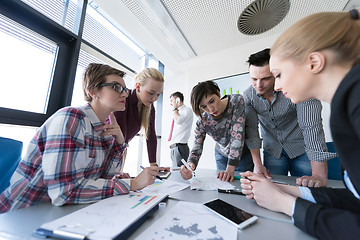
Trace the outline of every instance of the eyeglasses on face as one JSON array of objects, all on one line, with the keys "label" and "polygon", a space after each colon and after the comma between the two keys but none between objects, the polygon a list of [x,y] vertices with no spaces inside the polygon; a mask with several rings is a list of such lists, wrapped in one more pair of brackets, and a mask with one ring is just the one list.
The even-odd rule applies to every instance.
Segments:
[{"label": "eyeglasses on face", "polygon": [[112,89],[120,94],[124,92],[125,90],[126,94],[129,94],[129,89],[125,87],[124,87],[118,83],[103,83],[99,85],[99,87],[110,86]]}]

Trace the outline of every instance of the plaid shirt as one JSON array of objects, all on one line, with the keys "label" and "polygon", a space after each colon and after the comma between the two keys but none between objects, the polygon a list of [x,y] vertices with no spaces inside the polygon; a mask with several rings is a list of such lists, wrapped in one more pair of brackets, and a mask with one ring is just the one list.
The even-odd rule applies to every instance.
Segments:
[{"label": "plaid shirt", "polygon": [[102,124],[88,103],[83,107],[76,108],[68,107],[61,109],[48,119],[38,131],[30,143],[26,154],[19,164],[10,181],[10,185],[0,196],[0,212],[26,207],[45,201],[51,201],[53,205],[60,206],[66,204],[75,204],[92,202],[119,194],[125,194],[129,192],[130,186],[122,180],[112,179],[115,174],[120,171],[122,164],[122,155],[127,144],[118,144],[112,136],[100,137]]}]

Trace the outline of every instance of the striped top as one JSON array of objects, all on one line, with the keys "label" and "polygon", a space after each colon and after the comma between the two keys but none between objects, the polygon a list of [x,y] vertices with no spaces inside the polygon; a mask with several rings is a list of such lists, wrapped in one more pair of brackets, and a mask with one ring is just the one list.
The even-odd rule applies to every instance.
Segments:
[{"label": "striped top", "polygon": [[[336,154],[328,152],[326,145],[324,132],[322,122],[321,112],[322,108],[321,102],[315,99],[311,99],[305,102],[294,104],[280,92],[273,91],[274,97],[271,105],[267,99],[257,94],[254,88],[251,86],[243,92],[247,111],[247,118],[257,115],[257,119],[260,123],[261,129],[261,135],[263,139],[263,149],[276,158],[280,158],[282,150],[286,152],[290,158],[294,158],[303,154],[306,152],[310,161],[321,162],[336,157]],[[251,131],[258,131],[258,128],[252,128]]]},{"label": "striped top", "polygon": [[26,154],[19,164],[10,181],[10,185],[0,196],[0,212],[26,207],[45,201],[51,201],[53,205],[60,206],[66,204],[76,204],[92,202],[115,195],[128,193],[130,186],[123,181],[112,179],[122,166],[122,154],[127,144],[118,144],[113,136],[100,137],[102,124],[88,104],[83,107],[76,108],[68,107],[61,109],[49,118],[39,129],[30,143]]}]

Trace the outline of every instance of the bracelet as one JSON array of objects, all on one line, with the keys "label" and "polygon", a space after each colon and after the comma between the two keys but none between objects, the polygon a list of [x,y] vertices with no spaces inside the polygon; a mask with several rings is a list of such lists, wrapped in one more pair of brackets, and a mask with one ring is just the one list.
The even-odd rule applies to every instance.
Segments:
[{"label": "bracelet", "polygon": [[178,108],[174,108],[173,111],[178,111]]}]

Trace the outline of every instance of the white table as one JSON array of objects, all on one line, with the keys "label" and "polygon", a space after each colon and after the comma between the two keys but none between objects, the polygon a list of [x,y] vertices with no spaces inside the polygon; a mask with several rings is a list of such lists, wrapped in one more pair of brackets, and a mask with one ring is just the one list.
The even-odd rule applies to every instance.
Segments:
[{"label": "white table", "polygon": [[[293,225],[290,218],[285,214],[273,212],[258,206],[254,200],[249,200],[244,196],[231,194],[219,193],[216,191],[195,191],[188,188],[181,191],[170,195],[164,211],[157,211],[151,216],[131,235],[129,239],[136,239],[136,237],[164,214],[180,200],[202,203],[216,198],[220,198],[242,209],[259,217],[257,223],[248,228],[238,232],[238,239],[282,239],[286,240],[297,239],[313,239],[312,237],[298,229]],[[47,203],[43,203],[38,205],[5,213],[0,215],[0,240],[5,234],[9,234],[3,239],[38,239],[32,236],[33,231],[40,227],[43,223],[48,222],[68,214],[89,205],[78,205],[57,207]],[[279,176],[273,176],[274,179],[295,185],[295,177]],[[207,176],[216,174],[216,170],[205,170],[199,169],[196,176]],[[329,180],[328,186],[339,188],[345,187],[341,181]],[[181,177],[178,172],[173,172],[168,179],[186,182]],[[235,180],[232,184],[240,188],[240,180]]]}]

